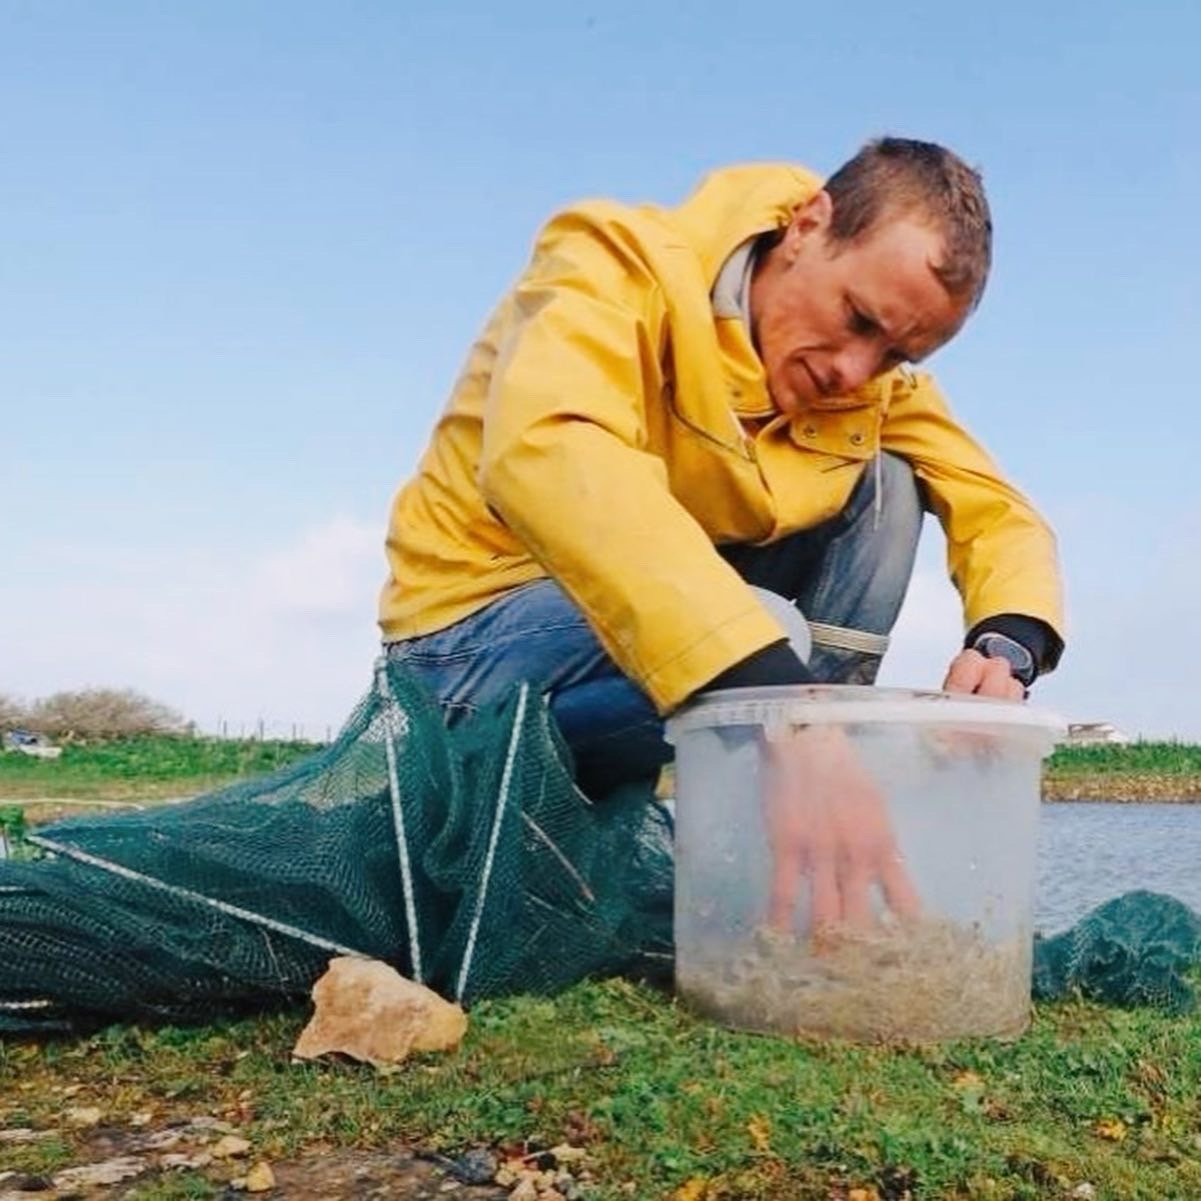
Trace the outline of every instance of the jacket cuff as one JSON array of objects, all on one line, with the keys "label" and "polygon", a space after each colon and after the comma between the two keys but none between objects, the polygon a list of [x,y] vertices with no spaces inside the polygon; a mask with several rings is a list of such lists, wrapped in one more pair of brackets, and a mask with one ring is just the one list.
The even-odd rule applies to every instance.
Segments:
[{"label": "jacket cuff", "polygon": [[801,684],[813,683],[814,677],[793,649],[787,640],[781,640],[767,646],[728,668],[700,688],[698,692],[729,688]]},{"label": "jacket cuff", "polygon": [[970,648],[981,635],[987,632],[1003,634],[1024,646],[1033,656],[1038,674],[1046,674],[1054,670],[1058,664],[1064,648],[1064,642],[1051,626],[1040,619],[1021,614],[1006,613],[986,617],[970,629],[964,641],[965,648]]}]

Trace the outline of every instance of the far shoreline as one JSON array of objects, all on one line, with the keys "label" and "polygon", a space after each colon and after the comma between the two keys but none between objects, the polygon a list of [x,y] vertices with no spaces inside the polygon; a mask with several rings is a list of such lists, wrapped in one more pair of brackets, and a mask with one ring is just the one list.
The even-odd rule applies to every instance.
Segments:
[{"label": "far shoreline", "polygon": [[1121,804],[1168,803],[1175,804],[1201,804],[1201,776],[1160,775],[1141,773],[1134,774],[1102,772],[1065,775],[1049,774],[1042,780],[1041,795],[1043,802],[1068,804],[1086,802]]}]

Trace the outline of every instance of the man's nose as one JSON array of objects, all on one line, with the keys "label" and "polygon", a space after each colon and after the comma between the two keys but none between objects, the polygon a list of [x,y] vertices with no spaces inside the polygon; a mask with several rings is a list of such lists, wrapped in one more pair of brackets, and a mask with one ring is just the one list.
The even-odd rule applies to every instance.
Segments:
[{"label": "man's nose", "polygon": [[831,364],[832,385],[836,394],[845,394],[853,391],[868,382],[880,369],[880,355],[875,345],[866,341],[860,341],[841,349]]}]

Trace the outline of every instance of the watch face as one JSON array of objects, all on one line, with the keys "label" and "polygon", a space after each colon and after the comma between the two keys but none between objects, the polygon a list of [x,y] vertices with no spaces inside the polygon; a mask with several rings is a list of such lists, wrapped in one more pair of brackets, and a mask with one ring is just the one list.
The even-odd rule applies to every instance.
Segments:
[{"label": "watch face", "polygon": [[984,633],[975,642],[973,647],[987,658],[1003,658],[1009,663],[1012,675],[1024,685],[1028,687],[1035,677],[1035,666],[1033,656],[1026,647],[1005,635],[997,633]]}]

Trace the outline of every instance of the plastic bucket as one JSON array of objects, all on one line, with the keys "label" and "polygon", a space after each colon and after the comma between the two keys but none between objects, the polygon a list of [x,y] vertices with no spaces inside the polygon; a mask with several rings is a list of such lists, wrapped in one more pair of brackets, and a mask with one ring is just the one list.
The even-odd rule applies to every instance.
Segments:
[{"label": "plastic bucket", "polygon": [[734,1027],[862,1041],[933,1041],[969,1036],[1017,1036],[1029,1021],[1040,764],[1066,729],[1060,718],[1022,704],[952,694],[869,687],[817,686],[732,690],[708,694],[667,721],[667,737],[676,746],[676,975],[678,992],[689,1006]]}]

